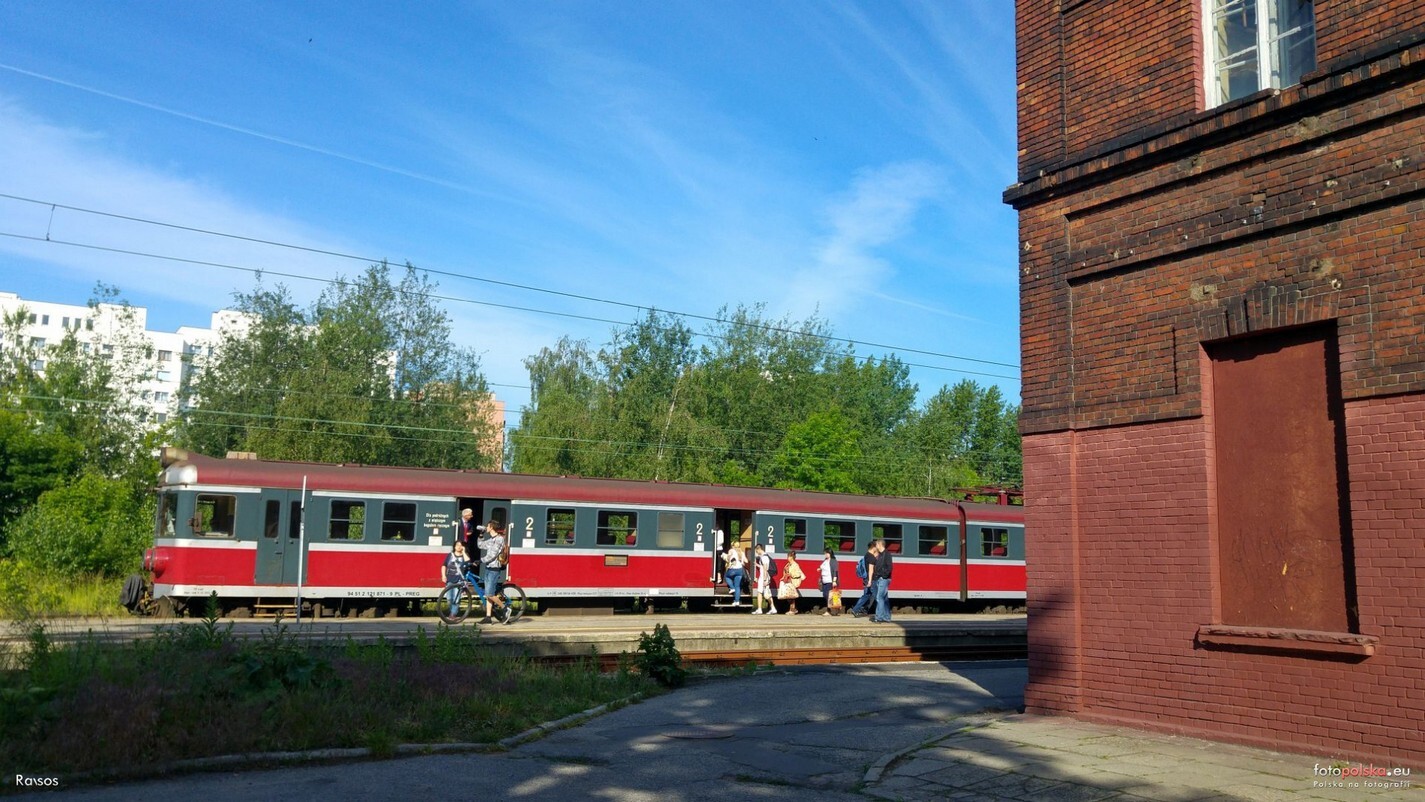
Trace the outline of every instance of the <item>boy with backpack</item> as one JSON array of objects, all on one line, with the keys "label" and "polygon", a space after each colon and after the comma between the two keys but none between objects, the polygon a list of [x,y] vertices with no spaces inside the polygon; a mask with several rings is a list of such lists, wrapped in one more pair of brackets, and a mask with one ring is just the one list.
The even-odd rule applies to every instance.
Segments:
[{"label": "boy with backpack", "polygon": [[775,561],[766,551],[764,546],[759,544],[755,548],[755,557],[756,585],[754,591],[754,609],[753,614],[764,614],[761,607],[764,597],[769,608],[766,614],[778,614],[774,601],[774,595],[772,590],[777,572],[777,565]]}]

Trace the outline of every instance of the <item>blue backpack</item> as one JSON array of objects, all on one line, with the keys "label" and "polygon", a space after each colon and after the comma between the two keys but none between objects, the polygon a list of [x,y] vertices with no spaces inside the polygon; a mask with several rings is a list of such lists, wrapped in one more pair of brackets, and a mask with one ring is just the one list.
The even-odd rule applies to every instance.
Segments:
[{"label": "blue backpack", "polygon": [[859,578],[864,581],[868,578],[867,560],[864,557],[856,563],[856,573]]}]

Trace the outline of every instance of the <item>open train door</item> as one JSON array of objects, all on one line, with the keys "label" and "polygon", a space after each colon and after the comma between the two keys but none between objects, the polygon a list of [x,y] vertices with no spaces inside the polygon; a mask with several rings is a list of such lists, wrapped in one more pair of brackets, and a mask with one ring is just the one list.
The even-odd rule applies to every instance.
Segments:
[{"label": "open train door", "polygon": [[714,509],[714,529],[722,533],[713,547],[711,575],[713,582],[714,606],[730,606],[733,596],[723,581],[725,570],[725,554],[730,545],[737,544],[747,558],[745,568],[743,597],[748,595],[747,585],[752,574],[751,567],[754,556],[754,512],[749,510]]}]

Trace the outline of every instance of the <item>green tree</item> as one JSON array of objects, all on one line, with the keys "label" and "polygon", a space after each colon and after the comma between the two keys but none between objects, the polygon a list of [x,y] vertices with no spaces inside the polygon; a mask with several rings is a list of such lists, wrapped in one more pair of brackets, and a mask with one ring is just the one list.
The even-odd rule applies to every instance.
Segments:
[{"label": "green tree", "polygon": [[85,573],[117,575],[136,569],[145,545],[151,541],[151,507],[137,499],[126,482],[86,472],[75,480],[41,494],[37,503],[12,521],[7,530],[9,546],[13,555],[29,566],[70,575]]},{"label": "green tree", "polygon": [[850,420],[838,411],[813,413],[804,421],[792,425],[780,447],[772,458],[767,475],[775,487],[849,493],[856,493],[864,491],[855,478],[855,466],[861,458],[856,432]]},{"label": "green tree", "polygon": [[83,464],[83,447],[79,442],[56,431],[35,430],[26,414],[14,410],[0,409],[0,553],[4,552],[4,531],[9,521],[37,501],[41,494],[58,486],[68,477],[73,476]]},{"label": "green tree", "polygon": [[400,282],[393,282],[389,265],[379,262],[353,279],[334,282],[308,311],[300,310],[283,287],[235,296],[246,324],[225,332],[209,357],[196,363],[184,396],[189,401],[176,434],[181,442],[199,452],[254,451],[268,458],[461,468],[499,467],[503,456],[491,447],[493,429],[485,413],[491,398],[476,355],[452,345],[450,317],[437,305],[436,287],[409,263]]}]

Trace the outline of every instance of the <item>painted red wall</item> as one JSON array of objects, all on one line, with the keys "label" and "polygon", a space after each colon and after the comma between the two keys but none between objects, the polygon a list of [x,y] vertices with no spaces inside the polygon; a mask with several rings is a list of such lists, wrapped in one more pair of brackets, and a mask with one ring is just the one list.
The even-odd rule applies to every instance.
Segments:
[{"label": "painted red wall", "polygon": [[[1425,517],[1425,395],[1365,401],[1347,406],[1361,633],[1381,639],[1377,654],[1358,662],[1298,656],[1208,650],[1195,645],[1196,630],[1214,619],[1211,489],[1206,472],[1211,449],[1203,419],[1031,436],[1025,442],[1029,542],[1030,679],[1025,702],[1033,713],[1065,713],[1306,752],[1326,751],[1356,760],[1425,765],[1419,722],[1425,721],[1425,614],[1419,601],[1425,569],[1425,541],[1418,526]],[[1075,485],[1094,492],[1075,494]]]}]

